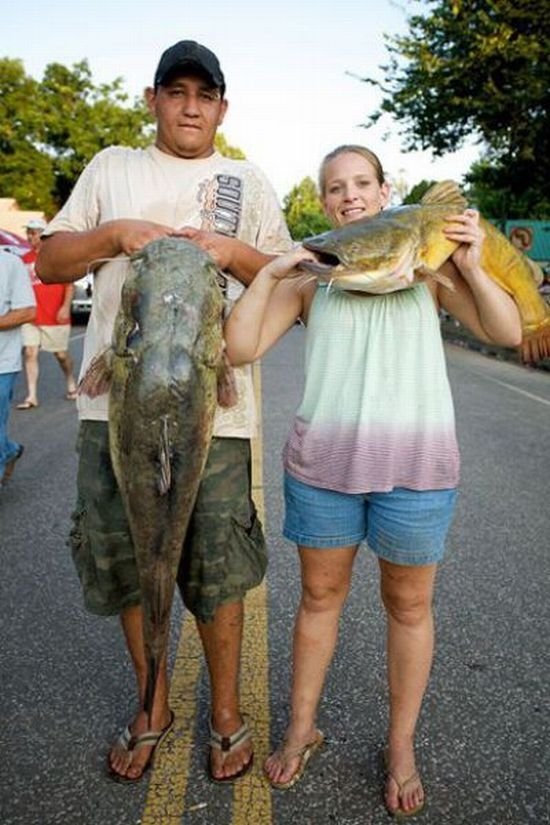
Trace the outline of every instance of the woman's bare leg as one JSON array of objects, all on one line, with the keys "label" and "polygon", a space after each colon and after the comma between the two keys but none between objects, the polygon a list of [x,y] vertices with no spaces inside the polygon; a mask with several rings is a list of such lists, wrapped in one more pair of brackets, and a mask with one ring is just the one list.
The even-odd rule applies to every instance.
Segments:
[{"label": "woman's bare leg", "polygon": [[339,548],[318,548],[299,547],[302,576],[302,595],[295,622],[293,644],[293,668],[290,721],[285,734],[283,745],[267,758],[264,767],[269,778],[274,782],[283,783],[288,781],[298,769],[300,756],[288,757],[289,752],[296,752],[315,739],[317,710],[327,671],[331,661],[337,641],[339,618],[348,593],[357,546]]},{"label": "woman's bare leg", "polygon": [[381,583],[381,595],[387,614],[387,644],[389,699],[390,705],[388,742],[386,755],[388,776],[385,792],[386,805],[390,811],[402,810],[409,811],[420,805],[425,795],[419,777],[415,778],[414,735],[432,664],[434,637],[432,602],[437,565],[411,567],[393,564],[380,559]]}]

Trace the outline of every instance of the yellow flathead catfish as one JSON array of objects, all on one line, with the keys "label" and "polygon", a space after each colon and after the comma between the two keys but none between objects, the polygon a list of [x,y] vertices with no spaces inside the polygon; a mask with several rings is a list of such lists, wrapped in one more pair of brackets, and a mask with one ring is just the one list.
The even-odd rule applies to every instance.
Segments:
[{"label": "yellow flathead catfish", "polygon": [[[436,272],[458,246],[456,242],[448,240],[443,233],[446,217],[465,211],[467,204],[455,181],[442,181],[431,187],[418,204],[386,209],[374,217],[363,219],[303,241],[303,246],[319,255],[319,263],[302,262],[301,267],[315,273],[320,280],[330,282],[334,288],[379,294],[404,289],[429,275],[444,283],[448,280]],[[550,356],[550,309],[540,295],[526,259],[491,223],[481,217],[480,222],[485,233],[480,264],[488,275],[514,298],[522,320],[523,340],[520,349],[524,361],[533,362]]]}]

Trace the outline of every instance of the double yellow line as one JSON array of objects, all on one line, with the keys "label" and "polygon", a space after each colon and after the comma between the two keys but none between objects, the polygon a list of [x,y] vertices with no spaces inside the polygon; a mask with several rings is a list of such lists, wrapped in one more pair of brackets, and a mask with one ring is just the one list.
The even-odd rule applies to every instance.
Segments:
[{"label": "double yellow line", "polygon": [[[142,825],[176,825],[185,821],[186,807],[186,794],[195,739],[198,685],[203,663],[202,649],[192,616],[186,612],[182,627],[170,687],[170,704],[176,718],[174,733],[168,737],[156,757],[155,764],[141,821]],[[265,582],[247,594],[242,655],[241,702],[246,714],[253,722],[255,751],[258,756],[253,770],[233,786],[233,811],[231,825],[246,825],[251,822],[266,825],[272,821],[270,786],[262,779],[260,755],[267,754],[269,743],[269,705],[266,590]],[[261,519],[265,523],[263,476],[261,416],[259,434],[252,444],[252,483],[254,499]],[[257,410],[261,411],[261,374],[259,365],[254,366],[254,376]],[[206,765],[206,752],[200,763]],[[198,805],[187,809],[190,814]]]}]

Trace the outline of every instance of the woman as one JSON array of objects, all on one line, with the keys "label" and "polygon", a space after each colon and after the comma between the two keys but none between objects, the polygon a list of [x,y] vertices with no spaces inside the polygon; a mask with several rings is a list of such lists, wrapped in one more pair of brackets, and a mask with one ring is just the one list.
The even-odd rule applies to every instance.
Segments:
[{"label": "woman", "polygon": [[[273,788],[288,789],[301,777],[308,760],[324,739],[316,726],[316,714],[325,678],[335,648],[339,619],[349,588],[353,563],[360,542],[365,538],[379,561],[382,600],[386,611],[389,696],[389,727],[385,754],[387,773],[383,799],[390,814],[412,815],[424,805],[424,790],[415,764],[414,733],[432,661],[433,637],[432,603],[435,575],[454,510],[458,477],[458,460],[453,411],[438,321],[438,308],[444,308],[481,339],[510,347],[521,341],[520,318],[514,303],[479,267],[483,236],[475,210],[449,218],[446,237],[461,244],[441,270],[454,284],[454,291],[430,279],[405,290],[384,295],[344,292],[298,278],[297,263],[313,256],[301,248],[274,260],[261,270],[228,319],[226,329],[227,354],[234,365],[253,361],[263,355],[299,317],[308,325],[304,395],[284,451],[286,509],[284,535],[298,544],[302,578],[302,594],[294,628],[291,716],[282,744],[266,760],[264,770]],[[320,190],[325,211],[334,227],[377,214],[388,202],[390,191],[377,156],[360,146],[341,146],[325,157],[320,170]]]}]

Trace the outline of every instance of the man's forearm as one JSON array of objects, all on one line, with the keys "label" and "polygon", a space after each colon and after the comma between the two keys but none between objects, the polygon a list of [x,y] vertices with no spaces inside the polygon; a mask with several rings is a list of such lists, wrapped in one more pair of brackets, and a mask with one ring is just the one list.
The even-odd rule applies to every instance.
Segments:
[{"label": "man's forearm", "polygon": [[232,275],[245,285],[249,285],[262,267],[264,266],[276,256],[270,254],[266,254],[247,244],[234,238],[234,247],[232,253],[230,266],[228,268]]},{"label": "man's forearm", "polygon": [[121,250],[115,229],[114,222],[107,222],[92,230],[83,232],[59,232],[43,239],[36,264],[36,271],[42,281],[46,283],[62,283],[73,282],[90,270],[97,268],[93,263],[99,259],[117,256]]},{"label": "man's forearm", "polygon": [[33,306],[11,310],[3,315],[0,316],[0,330],[7,330],[15,328],[22,325],[24,323],[31,323],[36,318],[36,308]]}]

